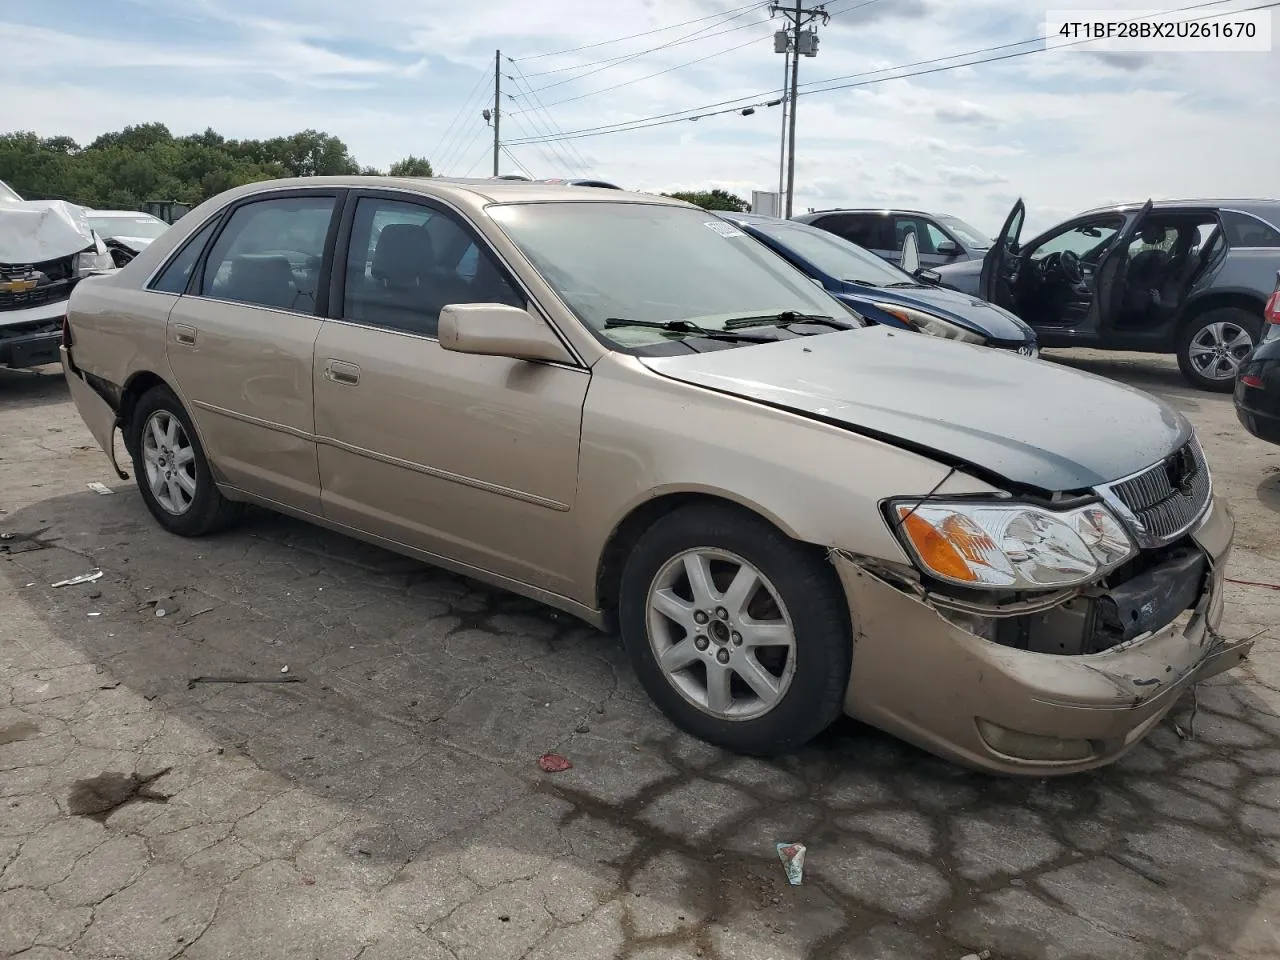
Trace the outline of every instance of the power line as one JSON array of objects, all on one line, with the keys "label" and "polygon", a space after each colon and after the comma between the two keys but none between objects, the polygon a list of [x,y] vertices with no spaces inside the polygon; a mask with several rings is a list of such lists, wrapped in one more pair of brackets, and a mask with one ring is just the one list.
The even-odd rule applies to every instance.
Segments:
[{"label": "power line", "polygon": [[[545,135],[539,131],[535,135],[535,141],[529,144],[539,148],[539,153],[550,166],[557,166],[566,172],[569,177],[573,177],[579,175],[574,172],[573,165],[567,162],[564,156],[555,150],[560,145],[553,141],[536,142],[536,137]],[[516,125],[527,131],[523,121],[513,113],[508,113],[508,118]]]},{"label": "power line", "polygon": [[[798,91],[798,96],[871,85],[891,80],[915,77],[1020,57],[1090,42],[1086,38],[1050,48],[1043,47],[940,67],[835,86],[818,86],[852,78],[940,63],[945,61],[1046,41],[1046,36],[1029,39],[861,73],[809,82],[801,86],[813,88]],[[750,108],[776,106],[779,102],[770,91],[643,118],[571,131],[564,135],[569,140],[659,126],[685,121],[693,121]],[[1146,14],[1124,22],[1131,22],[1157,16],[1176,14],[1233,1],[1229,0],[1208,0],[1204,2],[1170,10]],[[1278,1],[1226,12],[1210,14],[1190,19],[1186,22],[1280,6]],[[747,101],[768,96],[770,100]]]},{"label": "power line", "polygon": [[[442,169],[446,167],[460,162],[474,145],[478,139],[487,134],[489,129],[487,125],[484,126],[478,126],[469,139],[464,141],[460,140],[460,147],[450,154],[448,162],[441,165]],[[491,145],[488,149],[491,151]]]},{"label": "power line", "polygon": [[531,179],[536,179],[528,169],[511,151],[504,143],[500,148],[502,153],[506,155],[516,166],[523,174]]},{"label": "power line", "polygon": [[[600,61],[598,66],[578,75],[551,82],[537,88],[533,92],[539,92],[576,81],[652,53],[667,50],[696,41],[709,39],[739,30],[767,24],[769,20],[758,20],[710,33],[706,33],[706,27],[671,42],[607,61]],[[739,13],[720,22],[726,23],[745,15],[744,13]]]},{"label": "power line", "polygon": [[443,156],[446,143],[452,134],[460,119],[473,109],[472,102],[483,87],[488,78],[487,72],[481,74],[476,84],[455,115],[438,142],[432,155],[439,157]]},{"label": "power line", "polygon": [[463,179],[471,177],[477,167],[486,160],[490,158],[491,152],[491,146],[486,143],[484,150],[478,155],[476,159],[462,176]]},{"label": "power line", "polygon": [[665,26],[613,39],[583,45],[558,51],[524,56],[515,59],[522,62],[529,60],[558,56],[595,48],[655,34],[705,21],[719,18],[728,14],[763,6],[759,1],[744,6]]},{"label": "power line", "polygon": [[459,161],[467,151],[474,140],[487,127],[476,127],[469,138],[467,133],[473,129],[468,126],[467,117],[472,118],[471,123],[477,117],[481,106],[492,93],[492,78],[488,77],[489,82],[487,86],[482,82],[478,90],[480,97],[477,101],[474,97],[465,104],[461,115],[464,119],[455,132],[448,146],[443,149],[441,164],[445,165]]},{"label": "power line", "polygon": [[750,45],[760,43],[764,38],[755,37],[745,42],[693,60],[689,61],[637,78],[621,82],[601,89],[551,102],[548,106],[556,106],[562,104],[569,103],[595,96],[679,70],[744,48]]},{"label": "power line", "polygon": [[[563,135],[564,131],[556,122],[545,105],[535,92],[530,92],[530,86],[518,64],[512,62],[511,66],[519,76],[519,81],[527,91],[526,102],[531,98],[535,109],[535,118],[538,110],[545,117],[549,128],[557,134]],[[567,145],[569,153],[577,164],[581,172],[590,175],[588,165],[575,145],[570,142]],[[528,112],[525,110],[512,111],[512,116]],[[508,75],[514,86],[518,82],[515,76]]]}]

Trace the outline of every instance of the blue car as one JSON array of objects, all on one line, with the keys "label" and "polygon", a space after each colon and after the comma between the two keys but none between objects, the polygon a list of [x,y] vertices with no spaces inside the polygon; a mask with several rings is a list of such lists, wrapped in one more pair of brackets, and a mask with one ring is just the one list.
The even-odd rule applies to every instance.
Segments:
[{"label": "blue car", "polygon": [[772,249],[871,322],[955,340],[1013,350],[1030,357],[1038,356],[1037,338],[1032,328],[1010,312],[980,299],[952,290],[927,284],[852,243],[823,230],[799,222],[752,214],[720,213],[721,217]]}]

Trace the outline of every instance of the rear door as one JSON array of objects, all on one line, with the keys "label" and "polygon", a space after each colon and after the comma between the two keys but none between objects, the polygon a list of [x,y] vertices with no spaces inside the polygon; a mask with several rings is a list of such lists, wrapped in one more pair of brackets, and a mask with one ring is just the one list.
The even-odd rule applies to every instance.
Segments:
[{"label": "rear door", "polygon": [[232,208],[194,269],[184,295],[175,304],[167,323],[167,356],[180,393],[197,426],[211,463],[220,480],[268,501],[316,515],[320,513],[311,370],[313,347],[322,325],[320,315],[336,229],[336,216],[343,192],[329,188],[253,195]]},{"label": "rear door", "polygon": [[1004,306],[1013,300],[1007,292],[1007,272],[1011,258],[1015,255],[1025,219],[1026,208],[1022,200],[1018,199],[1008,215],[994,244],[984,257],[979,280],[979,293],[984,300]]},{"label": "rear door", "polygon": [[1150,214],[1154,203],[1149,199],[1139,211],[1129,219],[1112,240],[1108,249],[1099,261],[1094,288],[1099,332],[1103,333],[1113,327],[1117,318],[1125,310],[1130,246]]}]

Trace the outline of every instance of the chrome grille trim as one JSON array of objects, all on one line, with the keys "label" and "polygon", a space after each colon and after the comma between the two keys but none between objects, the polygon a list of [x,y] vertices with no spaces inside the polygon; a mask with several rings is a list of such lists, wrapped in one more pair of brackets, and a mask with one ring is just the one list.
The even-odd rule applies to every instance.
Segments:
[{"label": "chrome grille trim", "polygon": [[[1212,476],[1198,440],[1194,435],[1185,445],[1169,457],[1135,474],[1096,488],[1098,493],[1128,527],[1140,546],[1145,549],[1164,546],[1179,539],[1204,515],[1212,496]],[[1169,477],[1169,464],[1183,455],[1185,451],[1194,467],[1183,490],[1174,486]]]}]

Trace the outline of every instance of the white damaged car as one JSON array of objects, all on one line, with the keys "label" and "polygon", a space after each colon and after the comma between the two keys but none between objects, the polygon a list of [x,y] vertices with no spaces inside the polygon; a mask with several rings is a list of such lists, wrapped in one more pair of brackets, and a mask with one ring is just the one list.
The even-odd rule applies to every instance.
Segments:
[{"label": "white damaged car", "polygon": [[72,290],[84,277],[113,270],[115,265],[106,245],[89,224],[82,207],[62,200],[23,200],[16,192],[0,181],[0,366],[29,367],[58,362],[62,324]]}]

